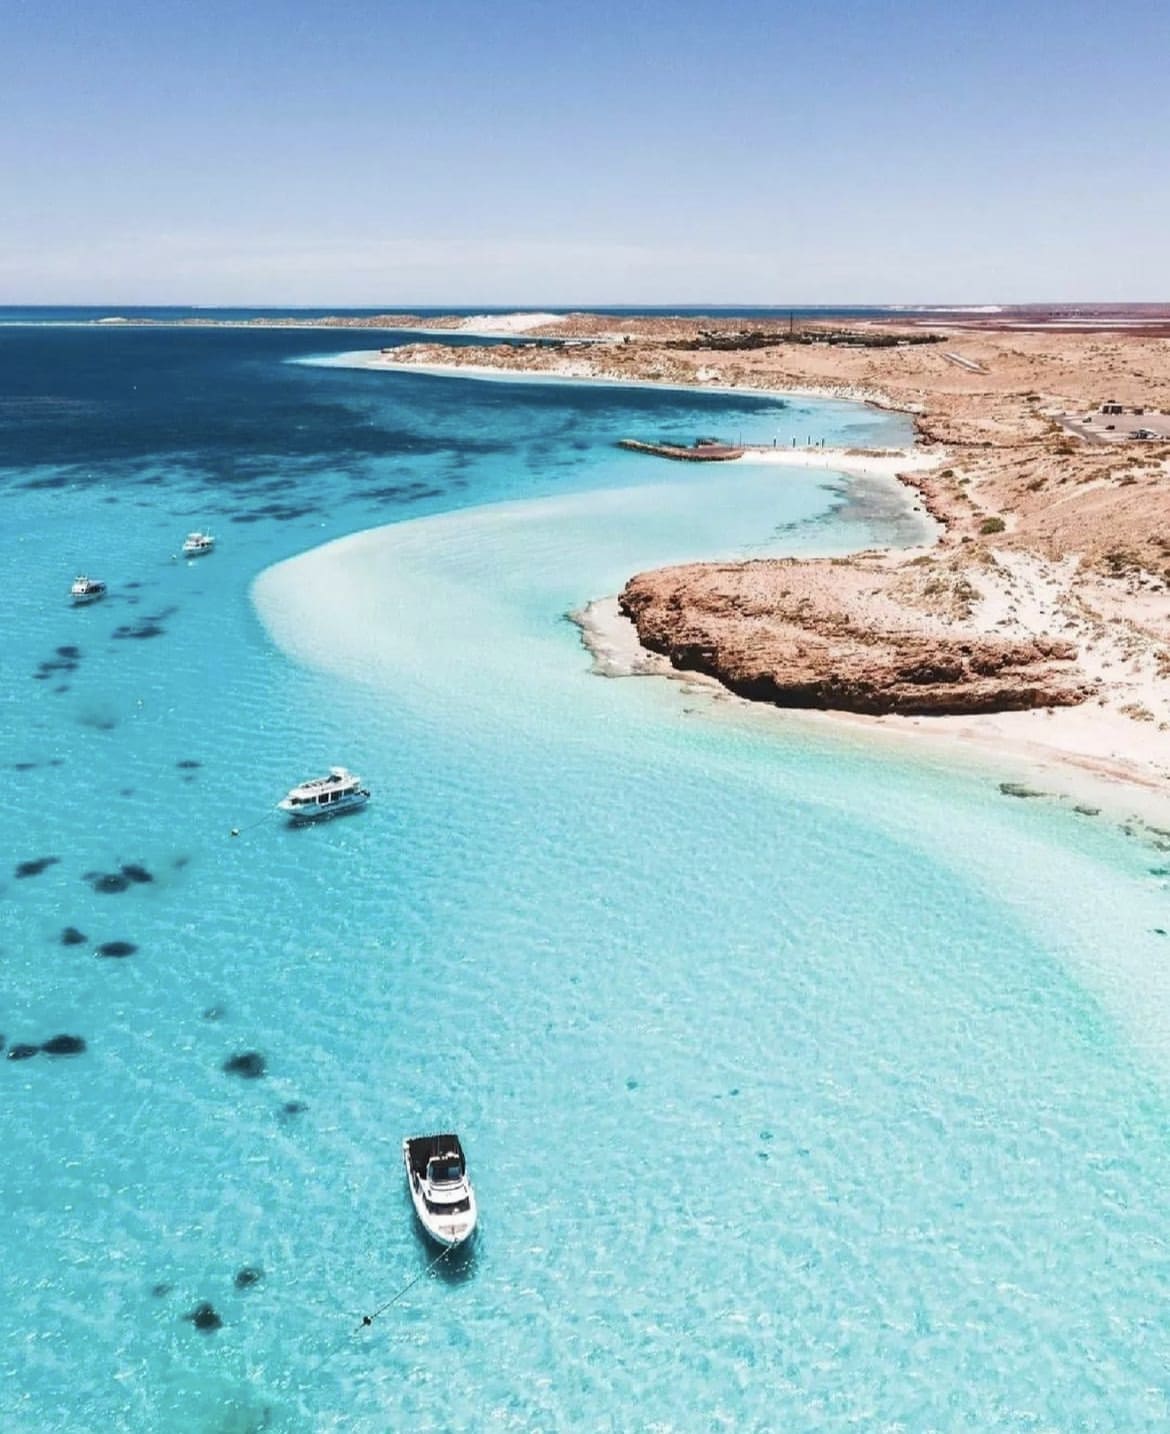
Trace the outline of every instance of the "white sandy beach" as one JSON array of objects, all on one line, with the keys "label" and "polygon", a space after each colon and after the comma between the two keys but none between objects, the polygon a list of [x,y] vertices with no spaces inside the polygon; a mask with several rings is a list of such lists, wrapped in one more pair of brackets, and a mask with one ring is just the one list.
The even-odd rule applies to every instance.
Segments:
[{"label": "white sandy beach", "polygon": [[940,450],[903,449],[880,451],[833,447],[778,447],[774,448],[749,448],[741,458],[729,461],[745,464],[763,464],[825,471],[861,476],[897,477],[904,474],[930,472],[942,465],[948,455]]}]

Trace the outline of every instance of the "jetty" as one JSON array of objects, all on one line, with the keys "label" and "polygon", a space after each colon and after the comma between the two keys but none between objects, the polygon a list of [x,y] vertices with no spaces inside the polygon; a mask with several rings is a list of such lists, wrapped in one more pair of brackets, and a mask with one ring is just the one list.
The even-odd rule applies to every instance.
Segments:
[{"label": "jetty", "polygon": [[668,443],[655,443],[626,438],[618,441],[618,446],[628,450],[681,461],[700,462],[726,461],[741,458],[746,451],[744,447],[726,444],[716,439],[698,437],[691,446]]}]

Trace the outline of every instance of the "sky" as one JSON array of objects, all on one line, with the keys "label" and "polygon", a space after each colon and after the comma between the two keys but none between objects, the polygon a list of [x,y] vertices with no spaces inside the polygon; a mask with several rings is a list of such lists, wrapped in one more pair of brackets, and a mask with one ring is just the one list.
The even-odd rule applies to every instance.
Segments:
[{"label": "sky", "polygon": [[1026,0],[506,0],[0,0],[0,303],[414,306],[646,304],[816,304],[1170,300],[1170,10],[1151,0],[1116,0],[1112,5]]}]

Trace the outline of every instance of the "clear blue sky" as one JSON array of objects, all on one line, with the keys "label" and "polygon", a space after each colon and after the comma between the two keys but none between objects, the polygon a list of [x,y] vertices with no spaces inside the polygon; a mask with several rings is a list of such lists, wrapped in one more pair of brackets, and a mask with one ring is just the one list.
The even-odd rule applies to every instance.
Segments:
[{"label": "clear blue sky", "polygon": [[703,0],[316,0],[0,0],[0,302],[372,304],[823,303],[1170,298],[1170,10],[1154,0],[1117,0],[1113,5],[1025,0]]}]

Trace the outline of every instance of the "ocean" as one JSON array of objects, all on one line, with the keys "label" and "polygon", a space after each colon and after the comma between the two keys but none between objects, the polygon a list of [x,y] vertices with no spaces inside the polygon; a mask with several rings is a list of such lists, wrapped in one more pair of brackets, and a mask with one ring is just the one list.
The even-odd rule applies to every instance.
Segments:
[{"label": "ocean", "polygon": [[[831,553],[921,540],[926,520],[897,485],[784,468],[666,465],[613,447],[623,435],[884,446],[910,440],[905,419],[844,403],[582,384],[490,381],[321,366],[355,346],[354,333],[12,323],[0,330],[0,550],[9,585],[2,660],[0,922],[5,1053],[72,1033],[85,1052],[0,1061],[5,1258],[0,1275],[0,1406],[7,1431],[646,1430],[1140,1430],[1167,1426],[1170,1008],[1166,834],[1001,792],[999,769],[717,701],[683,683],[596,677],[567,613],[649,565],[702,557]],[[446,1127],[462,1134],[481,1208],[475,1247],[439,1262],[415,1227],[400,1165],[402,1137]],[[316,829],[289,830],[271,809],[288,786],[337,762],[362,774],[374,794],[367,810]],[[104,602],[73,610],[65,593],[83,570],[110,583]],[[216,552],[192,563],[177,554],[189,528],[215,532]],[[224,1068],[248,1052],[262,1058],[256,1079]]]}]

